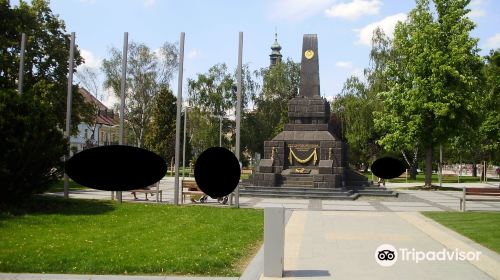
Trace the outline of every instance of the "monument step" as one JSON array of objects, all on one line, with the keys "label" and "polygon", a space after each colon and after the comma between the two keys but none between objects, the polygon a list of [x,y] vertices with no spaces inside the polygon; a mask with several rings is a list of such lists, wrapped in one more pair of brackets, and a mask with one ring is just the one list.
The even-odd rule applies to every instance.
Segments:
[{"label": "monument step", "polygon": [[398,193],[394,191],[381,187],[357,187],[359,188],[353,187],[355,188],[349,188],[356,192],[362,195],[373,196],[378,196],[397,197]]},{"label": "monument step", "polygon": [[359,188],[363,187],[367,187],[371,184],[369,182],[365,181],[349,181],[347,182],[349,186],[357,187]]},{"label": "monument step", "polygon": [[284,187],[286,186],[279,187],[275,187],[253,186],[245,186],[244,190],[248,190],[252,191],[256,190],[267,191],[279,190],[280,191],[293,191],[318,192],[339,193],[347,192],[351,193],[355,191],[351,190],[342,189],[330,188],[323,188],[301,187]]},{"label": "monument step", "polygon": [[263,197],[280,198],[285,198],[283,197],[292,198],[317,199],[321,199],[344,200],[354,200],[358,198],[359,194],[355,193],[351,194],[312,194],[306,193],[308,194],[285,193],[279,193],[279,194],[260,192],[255,193],[253,192],[247,192],[242,190],[240,193],[241,196]]},{"label": "monument step", "polygon": [[283,179],[283,181],[297,181],[312,182],[314,181],[313,177],[282,177]]},{"label": "monument step", "polygon": [[389,191],[371,191],[359,190],[355,192],[361,194],[359,195],[368,196],[372,196],[389,197],[398,197],[398,193],[397,192]]},{"label": "monument step", "polygon": [[257,194],[261,193],[272,194],[297,194],[301,195],[305,194],[324,195],[349,195],[355,193],[351,191],[337,192],[330,192],[310,191],[301,191],[285,190],[287,191],[279,190],[244,190],[245,193],[250,193]]},{"label": "monument step", "polygon": [[313,189],[313,184],[283,184],[279,186],[282,187],[294,189],[299,188],[304,188]]},{"label": "monument step", "polygon": [[309,175],[282,175],[283,181],[298,181],[313,182],[314,179],[313,176]]}]

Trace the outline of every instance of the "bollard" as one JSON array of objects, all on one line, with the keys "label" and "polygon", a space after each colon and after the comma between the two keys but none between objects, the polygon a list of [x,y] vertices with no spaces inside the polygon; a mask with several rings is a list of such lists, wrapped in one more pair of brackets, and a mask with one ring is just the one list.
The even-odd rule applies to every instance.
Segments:
[{"label": "bollard", "polygon": [[265,208],[264,215],[264,277],[283,277],[284,261],[284,243],[285,233],[284,229],[285,215],[285,209],[282,207],[271,207]]}]

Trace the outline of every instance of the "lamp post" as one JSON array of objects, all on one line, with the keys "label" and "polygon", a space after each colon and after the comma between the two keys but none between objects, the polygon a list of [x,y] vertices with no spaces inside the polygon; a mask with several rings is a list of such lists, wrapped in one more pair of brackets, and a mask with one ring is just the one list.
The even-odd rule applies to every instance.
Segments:
[{"label": "lamp post", "polygon": [[219,131],[220,131],[219,136],[219,147],[222,147],[222,120],[223,118],[222,113],[219,117],[220,122]]},{"label": "lamp post", "polygon": [[182,177],[183,181],[185,177],[185,165],[186,147],[186,124],[188,115],[188,111],[190,108],[189,106],[185,106],[184,109],[184,125],[183,142],[183,173]]}]

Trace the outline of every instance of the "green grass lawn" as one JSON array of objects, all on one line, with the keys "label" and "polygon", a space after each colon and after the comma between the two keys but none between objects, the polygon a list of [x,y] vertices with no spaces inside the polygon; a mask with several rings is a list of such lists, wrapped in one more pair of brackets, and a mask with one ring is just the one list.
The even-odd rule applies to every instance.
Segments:
[{"label": "green grass lawn", "polygon": [[465,236],[498,253],[500,253],[500,212],[423,212],[422,214],[459,233]]},{"label": "green grass lawn", "polygon": [[262,242],[263,236],[263,211],[253,209],[239,209],[203,206],[179,206],[155,204],[126,203],[120,204],[109,201],[82,200],[45,197],[36,197],[32,201],[18,204],[14,207],[0,206],[0,272],[60,273],[103,274],[203,275],[218,276],[239,276]]},{"label": "green grass lawn", "polygon": [[[60,180],[53,184],[47,192],[55,193],[56,192],[63,192],[64,190],[64,180]],[[69,190],[77,190],[88,189],[88,188],[79,184],[75,182],[70,179],[69,182]]]}]

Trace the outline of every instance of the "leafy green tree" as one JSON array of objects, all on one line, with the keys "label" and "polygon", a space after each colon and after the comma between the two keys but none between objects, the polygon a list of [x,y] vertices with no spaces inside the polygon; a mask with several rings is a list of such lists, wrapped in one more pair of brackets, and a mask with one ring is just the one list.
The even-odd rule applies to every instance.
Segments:
[{"label": "leafy green tree", "polygon": [[176,110],[176,97],[173,95],[172,90],[166,87],[162,87],[158,93],[154,98],[151,119],[148,131],[145,137],[145,147],[150,150],[156,153],[169,162],[172,157],[174,157],[175,147]]},{"label": "leafy green tree", "polygon": [[14,90],[0,89],[0,130],[2,134],[0,138],[0,189],[3,193],[0,197],[0,202],[13,203],[23,199],[28,199],[32,194],[45,192],[62,175],[63,165],[61,158],[68,150],[68,144],[61,131],[54,126],[56,116],[52,111],[51,105],[34,98],[32,90],[21,96]]},{"label": "leafy green tree", "polygon": [[[222,147],[234,147],[235,143],[235,124],[231,117],[234,116],[237,98],[236,93],[236,69],[232,75],[225,64],[216,64],[209,69],[207,73],[198,74],[196,79],[188,79],[189,104],[191,108],[188,115],[189,135],[193,151],[195,157],[206,149],[210,147],[219,145],[220,123],[220,118],[223,117],[222,128]],[[247,65],[244,65],[242,70],[242,108],[245,108],[250,100],[255,96],[255,92],[258,86],[254,80],[252,74]],[[242,126],[241,130],[243,136],[246,128],[244,122],[245,111],[242,109]],[[244,138],[242,142],[243,152],[245,149],[245,145]]]},{"label": "leafy green tree", "polygon": [[[8,0],[0,0],[0,89],[17,89],[21,34],[26,33],[27,38],[25,54],[24,77],[24,92],[34,91],[33,97],[50,106],[52,111],[56,115],[53,125],[57,125],[60,129],[65,128],[68,63],[70,38],[65,29],[64,21],[54,14],[49,7],[49,1],[43,0],[32,0],[31,5],[22,0],[17,7],[11,7]],[[78,124],[83,121],[89,121],[88,109],[82,96],[78,94],[73,94],[72,107],[72,132],[76,134]],[[75,54],[75,66],[82,64],[83,60],[77,48]],[[73,86],[73,92],[77,93],[77,86]]]},{"label": "leafy green tree", "polygon": [[[134,143],[139,147],[144,146],[144,142],[152,112],[154,97],[159,92],[162,87],[167,87],[174,74],[175,69],[178,67],[178,50],[175,44],[166,42],[160,49],[159,53],[156,53],[144,44],[139,44],[131,41],[128,48],[127,83],[127,90],[125,94],[125,120],[132,131],[135,138],[128,142]],[[102,69],[106,77],[104,84],[106,88],[111,89],[116,96],[120,99],[122,52],[116,48],[110,49],[110,58],[103,60]]]},{"label": "leafy green tree", "polygon": [[288,121],[288,102],[298,95],[300,79],[300,63],[295,63],[289,57],[287,60],[270,67],[261,69],[259,74],[262,78],[262,93],[256,98],[255,102],[258,112],[259,118],[262,118],[268,125],[263,129],[267,130],[265,134],[269,136],[269,139],[275,136],[283,130],[284,126]]},{"label": "leafy green tree", "polygon": [[409,148],[421,145],[425,150],[425,186],[431,186],[433,151],[435,146],[445,143],[454,136],[461,134],[463,126],[472,121],[477,107],[477,99],[480,95],[479,79],[482,62],[478,54],[477,39],[471,38],[469,34],[475,25],[467,16],[469,10],[465,8],[470,1],[464,0],[434,0],[436,13],[431,12],[429,0],[416,0],[416,7],[410,12],[406,23],[397,23],[392,47],[396,58],[388,64],[389,90],[381,94],[384,106],[384,111],[376,114],[375,126],[385,133],[379,142],[385,149],[394,150],[403,145]]},{"label": "leafy green tree", "polygon": [[480,143],[487,156],[486,156],[485,160],[489,160],[500,164],[500,49],[495,50],[491,50],[488,56],[486,56],[486,63],[483,69],[483,71],[485,78],[485,96],[481,101],[483,116],[481,125],[479,127],[479,133],[482,137]]}]

